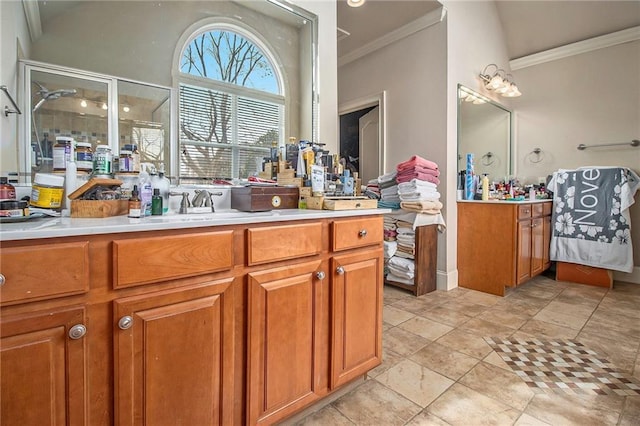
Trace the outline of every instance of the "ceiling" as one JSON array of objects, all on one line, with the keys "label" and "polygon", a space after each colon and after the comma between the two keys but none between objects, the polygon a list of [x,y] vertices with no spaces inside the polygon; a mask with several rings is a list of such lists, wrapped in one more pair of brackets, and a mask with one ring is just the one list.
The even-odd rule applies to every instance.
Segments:
[{"label": "ceiling", "polygon": [[[497,0],[495,3],[505,36],[507,50],[510,60],[560,46],[640,25],[640,1],[616,1],[612,0],[588,1],[559,1]],[[338,0],[337,11],[338,27],[350,33],[346,38],[339,30],[338,57],[342,57],[365,44],[409,23],[441,6],[439,2],[431,0],[367,0],[363,6],[356,8],[348,7],[346,0]]]}]

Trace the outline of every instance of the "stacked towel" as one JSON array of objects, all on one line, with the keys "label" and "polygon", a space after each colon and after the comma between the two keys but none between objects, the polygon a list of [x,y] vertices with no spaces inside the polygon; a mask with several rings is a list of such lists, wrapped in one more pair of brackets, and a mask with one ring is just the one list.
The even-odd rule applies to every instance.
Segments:
[{"label": "stacked towel", "polygon": [[398,185],[396,178],[397,173],[394,171],[378,177],[378,183],[380,190],[380,200],[378,203],[378,207],[383,208],[399,209],[401,200],[398,195]]},{"label": "stacked towel", "polygon": [[389,259],[395,255],[397,251],[397,247],[398,245],[396,241],[386,241],[386,239],[383,243],[383,255],[385,260]]},{"label": "stacked towel", "polygon": [[380,193],[380,189],[379,185],[378,180],[376,177],[375,179],[371,179],[367,184],[364,193],[365,196],[372,199],[380,199],[381,194]]},{"label": "stacked towel", "polygon": [[388,216],[384,216],[383,223],[383,235],[385,241],[395,241],[397,233],[397,220]]},{"label": "stacked towel", "polygon": [[400,207],[404,210],[420,213],[434,215],[439,215],[443,205],[439,200],[441,195],[437,189],[437,185],[440,183],[438,178],[440,172],[436,163],[418,156],[413,156],[412,158],[397,165],[396,170],[397,174],[396,179],[398,183],[398,196],[400,199]]},{"label": "stacked towel", "polygon": [[414,179],[433,183],[437,186],[440,182],[438,178],[440,174],[437,164],[432,161],[423,158],[419,156],[413,156],[412,158],[397,165],[396,169],[397,173],[396,179],[398,183],[408,182]]},{"label": "stacked towel", "polygon": [[415,273],[415,263],[411,260],[403,258],[396,256],[391,257],[387,264],[388,272],[387,279],[393,281],[397,281],[402,282],[408,284],[413,284],[414,277]]}]

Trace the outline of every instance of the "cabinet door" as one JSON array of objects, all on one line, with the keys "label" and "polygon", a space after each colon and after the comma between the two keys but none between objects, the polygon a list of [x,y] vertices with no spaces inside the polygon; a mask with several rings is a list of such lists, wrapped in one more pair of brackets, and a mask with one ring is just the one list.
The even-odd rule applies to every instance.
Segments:
[{"label": "cabinet door", "polygon": [[543,218],[536,218],[531,220],[531,237],[532,241],[531,266],[531,277],[538,275],[544,270],[544,231]]},{"label": "cabinet door", "polygon": [[321,331],[323,293],[327,292],[325,283],[328,279],[322,269],[321,260],[248,274],[248,379],[247,390],[248,424],[272,424],[317,399],[324,390],[319,384],[322,362],[322,342],[319,338]]},{"label": "cabinet door", "polygon": [[546,216],[542,218],[543,222],[543,271],[549,269],[551,265],[550,256],[550,244],[552,228],[551,227],[551,216]]},{"label": "cabinet door", "polygon": [[232,423],[233,395],[233,351],[234,347],[233,326],[233,278],[210,281],[146,295],[114,300],[115,381],[116,425],[219,425]]},{"label": "cabinet door", "polygon": [[65,310],[51,311],[25,316],[3,317],[1,324],[0,360],[1,372],[0,401],[1,399],[0,424],[8,426],[15,425],[25,426],[30,425],[86,425],[85,342],[84,334],[79,326],[84,327],[84,307],[74,307]]},{"label": "cabinet door", "polygon": [[331,262],[332,272],[332,296],[331,300],[332,314],[332,342],[331,387],[335,388],[365,373],[381,363],[382,355],[382,306],[383,270],[382,249],[363,253],[333,257]]},{"label": "cabinet door", "polygon": [[516,281],[518,285],[528,280],[531,276],[532,241],[532,220],[522,220],[518,222],[517,228],[518,238],[517,266],[516,270],[517,272]]}]

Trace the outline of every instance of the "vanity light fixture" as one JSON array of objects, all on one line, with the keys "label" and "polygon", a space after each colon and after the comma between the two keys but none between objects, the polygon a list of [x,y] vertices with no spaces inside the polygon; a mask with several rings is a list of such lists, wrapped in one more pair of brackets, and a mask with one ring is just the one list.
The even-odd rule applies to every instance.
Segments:
[{"label": "vanity light fixture", "polygon": [[[485,67],[482,73],[479,74],[480,79],[485,83],[484,85],[485,89],[495,92],[505,97],[517,97],[522,95],[513,79],[512,74],[506,74],[505,70],[498,68],[497,64],[490,64]],[[488,70],[492,67],[496,69],[492,73],[488,73]]]},{"label": "vanity light fixture", "polygon": [[460,87],[459,90],[459,97],[460,99],[473,104],[477,105],[487,103],[488,99],[476,93],[472,93],[467,91],[464,87]]},{"label": "vanity light fixture", "polygon": [[130,107],[129,106],[125,104],[122,109],[124,110],[122,111],[128,113],[130,111]]},{"label": "vanity light fixture", "polygon": [[353,7],[359,7],[363,5],[367,1],[365,0],[347,0],[347,2],[348,6]]}]

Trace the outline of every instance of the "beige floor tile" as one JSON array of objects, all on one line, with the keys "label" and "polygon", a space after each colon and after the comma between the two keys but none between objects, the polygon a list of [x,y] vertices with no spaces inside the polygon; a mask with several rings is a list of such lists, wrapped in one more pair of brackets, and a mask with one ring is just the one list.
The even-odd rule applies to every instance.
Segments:
[{"label": "beige floor tile", "polygon": [[417,351],[429,343],[429,340],[397,327],[395,327],[383,333],[383,348],[397,353],[403,356],[407,356]]},{"label": "beige floor tile", "polygon": [[513,371],[509,365],[504,361],[500,355],[499,355],[494,351],[493,351],[487,355],[482,361],[511,372],[513,372]]},{"label": "beige floor tile", "polygon": [[424,408],[432,402],[455,382],[433,371],[410,360],[404,360],[389,369],[375,378],[379,382]]},{"label": "beige floor tile", "polygon": [[502,297],[498,296],[481,292],[472,290],[470,290],[461,298],[466,302],[472,304],[478,305],[482,305],[488,307],[495,305]]},{"label": "beige floor tile", "polygon": [[492,309],[484,305],[476,304],[465,301],[464,298],[458,298],[450,301],[441,305],[443,308],[462,313],[466,315],[474,317],[478,315]]},{"label": "beige floor tile", "polygon": [[409,312],[402,310],[390,305],[385,305],[383,308],[383,321],[394,326],[398,325],[414,317],[415,315]]},{"label": "beige floor tile", "polygon": [[457,327],[457,330],[464,331],[471,334],[475,334],[481,337],[493,337],[506,338],[510,336],[515,330],[506,326],[483,320],[479,318],[474,318]]},{"label": "beige floor tile", "polygon": [[490,397],[521,411],[525,409],[529,401],[535,394],[533,390],[519,377],[514,373],[486,363],[480,362],[459,380],[458,383],[462,384],[482,394]]},{"label": "beige floor tile", "polygon": [[354,423],[358,425],[403,425],[421,411],[421,407],[381,384],[375,380],[371,380],[366,382],[353,391],[333,402],[333,406],[342,414]]},{"label": "beige floor tile", "polygon": [[430,309],[427,309],[417,315],[451,326],[456,327],[472,318],[472,316],[467,315],[463,313],[444,308],[441,306],[437,306]]},{"label": "beige floor tile", "polygon": [[492,348],[486,343],[482,337],[459,330],[455,330],[435,341],[438,343],[478,359],[482,359],[492,351]]},{"label": "beige floor tile", "polygon": [[635,426],[640,425],[640,396],[635,397],[627,397],[622,415],[620,419],[619,426]]},{"label": "beige floor tile", "polygon": [[[549,304],[550,300],[528,297],[520,298],[518,294],[511,297],[506,297],[495,305],[494,304],[493,309],[503,310],[532,317]],[[491,313],[491,310],[486,311]]]},{"label": "beige floor tile", "polygon": [[576,337],[578,330],[568,328],[542,321],[532,319],[522,326],[519,331],[532,335],[539,338],[554,339],[572,339]]},{"label": "beige floor tile", "polygon": [[391,304],[399,300],[406,299],[414,298],[414,296],[409,292],[405,290],[395,287],[389,285],[385,285],[383,289],[383,296],[384,304]]},{"label": "beige floor tile", "polygon": [[638,307],[640,303],[639,301],[623,300],[616,300],[612,298],[606,297],[600,302],[599,309],[615,314],[623,315],[630,318],[640,319],[640,310]]},{"label": "beige floor tile", "polygon": [[515,426],[551,426],[550,424],[537,419],[525,413],[523,413],[518,419],[514,425]]},{"label": "beige floor tile", "polygon": [[407,426],[449,426],[450,424],[430,413],[424,410],[414,417],[410,422],[405,425]]},{"label": "beige floor tile", "polygon": [[618,397],[597,396],[583,397],[571,396],[558,393],[552,394],[538,394],[533,397],[525,411],[528,414],[538,419],[553,425],[616,425],[623,407],[624,398]]},{"label": "beige floor tile", "polygon": [[440,299],[428,298],[414,298],[407,298],[398,300],[392,304],[393,307],[418,315],[420,315],[429,310],[437,307],[446,301]]},{"label": "beige floor tile", "polygon": [[589,315],[583,315],[579,316],[548,309],[550,308],[545,308],[533,317],[536,320],[541,321],[576,330],[580,330],[585,325],[589,318]]},{"label": "beige floor tile", "polygon": [[491,322],[495,324],[499,324],[516,330],[533,317],[518,310],[502,307],[496,308],[495,306],[480,314],[476,318]]},{"label": "beige floor tile", "polygon": [[521,413],[498,401],[481,394],[463,385],[456,383],[439,398],[428,407],[427,411],[453,425],[469,426],[470,425],[478,426],[491,425],[512,425]]},{"label": "beige floor tile", "polygon": [[406,321],[399,325],[400,328],[418,335],[429,340],[433,341],[454,329],[452,327],[441,323],[417,316]]},{"label": "beige floor tile", "polygon": [[397,364],[399,362],[406,358],[405,357],[391,350],[387,349],[383,347],[382,363],[378,366],[368,372],[367,376],[371,378],[375,377],[380,374]]},{"label": "beige floor tile", "polygon": [[324,426],[328,425],[337,426],[353,426],[352,422],[331,405],[329,405],[306,417],[301,421],[296,423],[296,426]]},{"label": "beige floor tile", "polygon": [[604,312],[604,311],[597,310],[583,327],[583,331],[598,335],[603,335],[615,340],[631,342],[636,345],[640,343],[640,322],[636,319],[621,315]]},{"label": "beige floor tile", "polygon": [[435,342],[426,346],[411,356],[410,359],[423,366],[428,368],[453,380],[457,380],[461,377],[477,364],[479,360],[470,356],[461,353],[441,344]]},{"label": "beige floor tile", "polygon": [[597,304],[590,306],[578,303],[566,302],[559,301],[558,299],[553,299],[542,311],[547,311],[561,313],[578,317],[588,317],[593,314],[597,306]]}]

